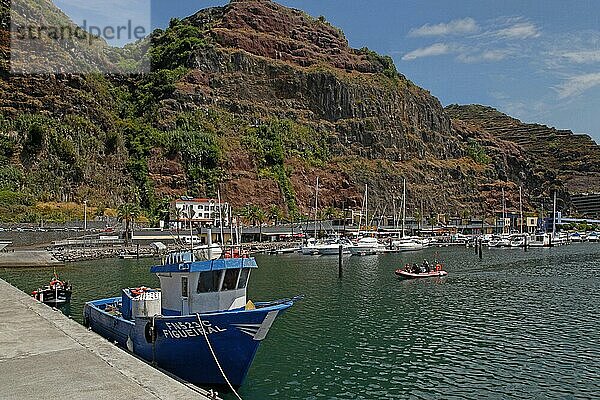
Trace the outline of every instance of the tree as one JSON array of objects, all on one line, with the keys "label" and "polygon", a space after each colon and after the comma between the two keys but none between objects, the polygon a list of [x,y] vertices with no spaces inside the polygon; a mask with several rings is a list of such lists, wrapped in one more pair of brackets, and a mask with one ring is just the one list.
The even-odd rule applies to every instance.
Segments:
[{"label": "tree", "polygon": [[259,241],[263,242],[262,241],[262,225],[265,221],[267,217],[263,210],[259,206],[255,205],[251,205],[247,207],[247,213],[246,218],[251,221],[255,227],[258,223],[259,229]]},{"label": "tree", "polygon": [[324,219],[329,220],[334,220],[339,219],[343,217],[343,212],[342,212],[338,209],[331,206],[329,206],[324,210],[322,215]]},{"label": "tree", "polygon": [[278,225],[279,221],[283,218],[283,213],[281,209],[276,205],[271,205],[268,210],[266,214],[266,216],[269,220],[273,221],[275,225]]},{"label": "tree", "polygon": [[173,205],[171,209],[171,211],[174,221],[175,219],[175,223],[176,229],[178,242],[179,242],[180,236],[180,222],[183,218],[183,209],[179,208],[174,205]]},{"label": "tree", "polygon": [[117,217],[120,222],[125,222],[125,245],[129,247],[129,242],[131,235],[131,223],[141,214],[141,210],[138,204],[134,203],[125,203],[120,205],[117,209]]}]

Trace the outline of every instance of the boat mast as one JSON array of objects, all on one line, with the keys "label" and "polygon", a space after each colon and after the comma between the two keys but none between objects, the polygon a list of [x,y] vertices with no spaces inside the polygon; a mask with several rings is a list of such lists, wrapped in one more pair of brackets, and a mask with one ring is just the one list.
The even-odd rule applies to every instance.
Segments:
[{"label": "boat mast", "polygon": [[502,224],[503,229],[502,234],[505,234],[506,228],[505,224],[506,220],[506,210],[505,195],[505,191],[503,187],[502,189],[502,205],[503,209],[502,214],[503,219]]},{"label": "boat mast", "polygon": [[393,226],[395,232],[397,228],[397,215],[396,208],[395,197],[392,197],[393,207]]},{"label": "boat mast", "polygon": [[219,215],[220,235],[221,240],[221,244],[224,248],[225,245],[224,240],[224,230],[223,226],[222,209],[222,205],[221,200],[220,191],[219,189],[217,193],[218,195],[218,199]]},{"label": "boat mast", "polygon": [[406,206],[406,180],[404,177],[403,182],[403,198],[402,223],[402,238],[404,238],[405,234],[405,226]]},{"label": "boat mast", "polygon": [[318,202],[319,182],[319,177],[317,177],[315,195],[314,219],[314,235],[315,241],[317,238],[317,220]]},{"label": "boat mast", "polygon": [[192,219],[193,206],[194,205],[190,204],[188,206],[188,214],[190,229],[190,236],[191,240],[190,247],[190,251],[193,258],[194,240],[193,234]]},{"label": "boat mast", "polygon": [[[368,227],[369,222],[368,217],[368,186],[369,185],[365,184],[365,193],[364,197],[365,209],[365,223]],[[360,226],[359,229],[360,231]]]},{"label": "boat mast", "polygon": [[523,217],[522,198],[522,186],[521,184],[519,193],[520,199],[520,233],[523,234]]},{"label": "boat mast", "polygon": [[552,236],[554,239],[556,235],[556,210],[557,198],[556,191],[554,192],[553,211],[553,215],[552,219],[553,223]]}]

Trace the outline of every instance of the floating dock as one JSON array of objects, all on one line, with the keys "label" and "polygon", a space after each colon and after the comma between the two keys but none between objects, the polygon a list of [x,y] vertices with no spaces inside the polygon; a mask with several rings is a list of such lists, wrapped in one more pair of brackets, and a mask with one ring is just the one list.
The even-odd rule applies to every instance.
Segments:
[{"label": "floating dock", "polygon": [[0,377],[0,399],[41,399],[57,397],[71,399],[161,399],[175,399],[218,400],[217,395],[172,378],[117,347],[56,310],[36,301],[31,297],[0,279]]}]

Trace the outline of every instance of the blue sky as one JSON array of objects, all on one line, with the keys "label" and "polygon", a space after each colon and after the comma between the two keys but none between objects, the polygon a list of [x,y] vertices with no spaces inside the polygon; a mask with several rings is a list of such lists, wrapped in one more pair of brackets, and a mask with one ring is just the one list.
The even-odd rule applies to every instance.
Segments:
[{"label": "blue sky", "polygon": [[[302,9],[314,16],[324,15],[329,21],[343,30],[352,46],[357,48],[366,46],[380,53],[392,56],[399,71],[420,86],[428,90],[445,105],[454,103],[467,104],[475,103],[489,105],[526,122],[537,122],[590,135],[600,143],[600,6],[593,0],[560,1],[494,0],[445,1],[437,0],[279,0],[281,4]],[[171,17],[184,17],[202,8],[226,4],[228,0],[152,0],[152,26],[163,28]],[[106,0],[104,4],[122,1]],[[83,0],[55,0],[66,2]],[[105,10],[115,11],[108,5]]]}]

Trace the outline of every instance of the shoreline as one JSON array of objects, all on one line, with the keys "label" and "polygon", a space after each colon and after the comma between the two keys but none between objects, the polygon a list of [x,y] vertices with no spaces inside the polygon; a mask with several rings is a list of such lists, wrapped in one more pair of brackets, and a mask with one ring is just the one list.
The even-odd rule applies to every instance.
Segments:
[{"label": "shoreline", "polygon": [[[155,258],[160,258],[160,254],[156,253],[151,246],[145,245],[125,247],[108,247],[57,249],[52,250],[35,248],[16,248],[4,252],[0,252],[0,268],[37,268],[57,266],[63,266],[70,263],[117,258],[130,259]],[[257,254],[265,254],[274,253],[283,249],[299,248],[300,242],[254,242],[245,244],[244,248],[248,250],[250,255]]]}]

